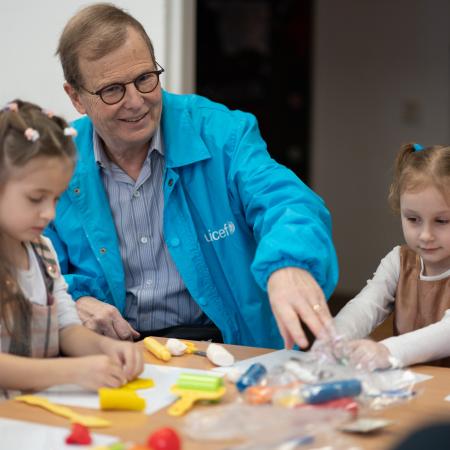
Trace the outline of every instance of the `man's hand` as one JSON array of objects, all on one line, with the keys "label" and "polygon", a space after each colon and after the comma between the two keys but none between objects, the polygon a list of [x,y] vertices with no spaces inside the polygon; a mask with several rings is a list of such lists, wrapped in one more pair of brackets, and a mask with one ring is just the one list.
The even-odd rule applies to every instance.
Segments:
[{"label": "man's hand", "polygon": [[308,341],[300,323],[300,319],[306,324],[315,336],[323,337],[331,333],[332,327],[332,319],[323,292],[313,277],[305,270],[293,267],[288,267],[277,270],[269,277],[267,286],[270,303],[286,348],[291,348],[295,342],[302,348],[307,347]]},{"label": "man's hand", "polygon": [[111,305],[105,303],[93,297],[86,296],[80,298],[76,301],[77,311],[84,326],[100,334],[122,340],[132,340],[139,337],[139,333],[131,327],[131,326],[121,315],[117,308]]}]

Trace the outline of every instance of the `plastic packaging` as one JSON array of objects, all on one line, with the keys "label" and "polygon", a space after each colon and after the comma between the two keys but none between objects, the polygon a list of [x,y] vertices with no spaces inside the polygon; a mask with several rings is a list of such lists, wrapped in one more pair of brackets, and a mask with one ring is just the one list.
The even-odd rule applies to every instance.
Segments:
[{"label": "plastic packaging", "polygon": [[354,397],[359,395],[362,390],[361,382],[357,379],[344,380],[334,381],[306,386],[301,389],[301,395],[306,403],[315,404],[327,402],[345,397]]},{"label": "plastic packaging", "polygon": [[250,366],[244,374],[240,377],[236,383],[236,386],[239,392],[242,392],[250,386],[257,384],[267,373],[267,369],[263,365],[259,363],[255,363]]},{"label": "plastic packaging", "polygon": [[335,445],[339,440],[333,430],[349,420],[349,413],[337,410],[313,410],[289,409],[268,405],[255,406],[244,403],[234,403],[201,410],[193,411],[185,417],[183,425],[183,432],[192,439],[200,440],[229,441],[228,448],[226,443],[222,446],[228,449],[255,450],[273,449],[282,448],[280,445],[317,443],[329,444],[331,449],[343,449],[348,447]]}]

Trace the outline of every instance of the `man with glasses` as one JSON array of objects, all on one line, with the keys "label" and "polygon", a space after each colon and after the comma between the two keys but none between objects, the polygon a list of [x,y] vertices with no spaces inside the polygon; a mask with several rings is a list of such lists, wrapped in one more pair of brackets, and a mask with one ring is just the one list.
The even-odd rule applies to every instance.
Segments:
[{"label": "man with glasses", "polygon": [[83,323],[98,332],[121,339],[132,339],[153,335],[271,347],[307,344],[299,318],[317,335],[327,330],[331,319],[324,297],[332,292],[337,278],[337,262],[331,238],[329,214],[321,200],[291,172],[270,159],[253,116],[226,108],[196,95],[173,95],[162,90],[159,79],[164,70],[156,61],[152,44],[141,23],[113,5],[97,4],[83,9],[70,19],[61,36],[58,49],[66,80],[64,88],[78,112],[86,115],[75,122],[79,155],[76,170],[68,188],[59,201],[56,218],[47,231],[57,250],[62,268]]}]

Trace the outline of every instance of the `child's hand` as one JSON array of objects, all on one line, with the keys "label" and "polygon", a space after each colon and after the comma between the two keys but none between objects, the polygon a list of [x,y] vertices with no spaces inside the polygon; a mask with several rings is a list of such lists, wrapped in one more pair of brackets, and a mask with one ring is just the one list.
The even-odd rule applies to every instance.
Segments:
[{"label": "child's hand", "polygon": [[96,390],[101,387],[119,387],[127,382],[127,378],[121,364],[120,364],[112,358],[106,355],[96,355],[74,358],[68,358],[66,361],[72,365],[70,369],[73,376],[73,382],[78,385],[90,390]]},{"label": "child's hand", "polygon": [[355,366],[372,371],[376,369],[386,369],[391,367],[391,362],[390,360],[391,354],[387,347],[380,343],[367,339],[360,340],[349,341],[346,345],[345,354]]},{"label": "child's hand", "polygon": [[134,379],[143,371],[144,365],[142,352],[136,344],[124,341],[119,341],[105,337],[101,345],[103,353],[109,356],[116,363],[121,366],[126,378],[126,381],[130,381]]}]

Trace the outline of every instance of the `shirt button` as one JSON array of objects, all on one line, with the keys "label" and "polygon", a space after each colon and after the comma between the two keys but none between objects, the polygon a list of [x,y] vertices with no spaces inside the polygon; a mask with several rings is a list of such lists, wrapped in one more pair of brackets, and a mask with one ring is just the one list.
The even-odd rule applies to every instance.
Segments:
[{"label": "shirt button", "polygon": [[102,254],[106,254],[107,250],[105,247],[101,247],[103,248],[100,248],[100,253]]},{"label": "shirt button", "polygon": [[179,246],[180,242],[181,241],[177,238],[172,238],[170,242],[170,244],[174,247],[175,247]]},{"label": "shirt button", "polygon": [[199,297],[197,301],[198,301],[198,302],[201,306],[205,306],[207,303],[207,301],[205,297]]},{"label": "shirt button", "polygon": [[148,238],[146,236],[142,236],[144,237],[141,237],[140,241],[142,242],[140,243],[146,244],[148,242]]},{"label": "shirt button", "polygon": [[136,198],[140,197],[140,192],[137,190],[133,192],[133,196]]}]

